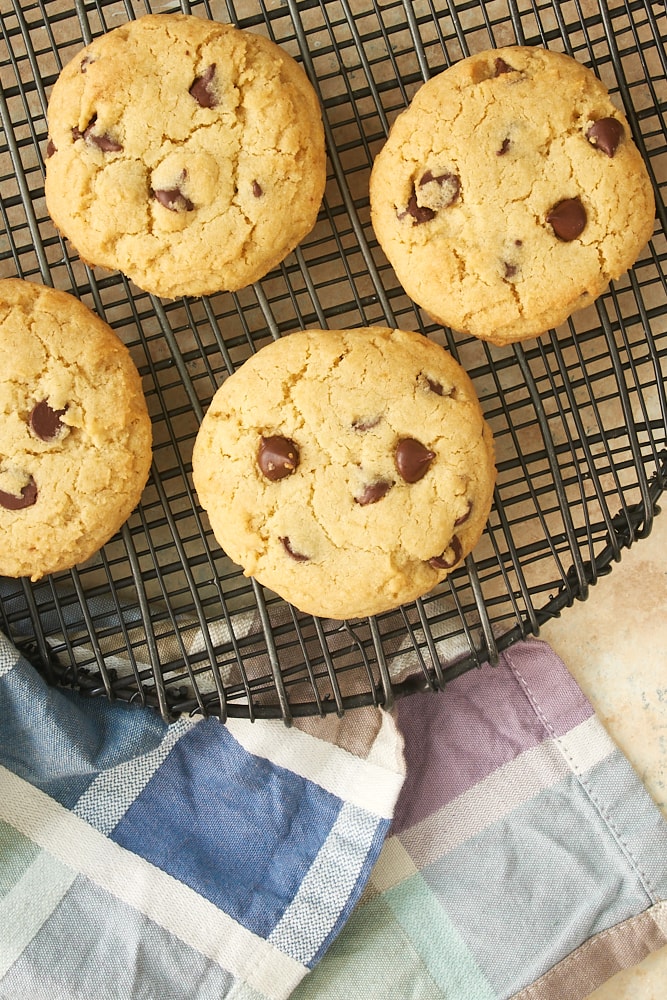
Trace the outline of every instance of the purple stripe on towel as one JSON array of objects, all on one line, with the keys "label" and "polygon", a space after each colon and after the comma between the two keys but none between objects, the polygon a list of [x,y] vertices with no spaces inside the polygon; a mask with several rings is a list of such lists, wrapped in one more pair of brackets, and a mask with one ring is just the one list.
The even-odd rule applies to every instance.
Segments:
[{"label": "purple stripe on towel", "polygon": [[[565,666],[548,645],[538,640],[530,640],[503,652],[496,668],[488,665],[467,672],[448,684],[443,694],[435,697],[430,693],[414,695],[406,702],[398,702],[398,723],[405,740],[408,779],[398,800],[392,831],[396,833],[418,822],[473,786],[498,768],[552,736],[561,736],[591,716],[594,712]],[[428,756],[420,753],[423,746],[429,746]]]}]

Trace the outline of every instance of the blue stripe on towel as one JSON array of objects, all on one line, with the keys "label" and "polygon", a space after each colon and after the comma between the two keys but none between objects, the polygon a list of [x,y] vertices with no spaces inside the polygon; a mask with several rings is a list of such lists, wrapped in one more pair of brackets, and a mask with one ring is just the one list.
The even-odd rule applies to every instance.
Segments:
[{"label": "blue stripe on towel", "polygon": [[208,720],[194,727],[184,735],[123,816],[110,838],[183,882],[258,935],[268,936],[281,918],[326,839],[344,803],[319,786],[263,758],[248,753],[216,720]]},{"label": "blue stripe on towel", "polygon": [[67,808],[72,808],[101,771],[137,757],[157,747],[164,737],[167,726],[155,713],[133,706],[90,699],[84,705],[74,692],[47,687],[29,662],[15,656],[12,664],[12,645],[0,634],[0,719],[0,761],[13,772],[47,793]]}]

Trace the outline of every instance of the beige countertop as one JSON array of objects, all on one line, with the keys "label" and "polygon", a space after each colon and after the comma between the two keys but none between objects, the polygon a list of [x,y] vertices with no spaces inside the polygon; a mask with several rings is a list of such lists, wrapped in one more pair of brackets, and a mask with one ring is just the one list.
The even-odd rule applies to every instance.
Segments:
[{"label": "beige countertop", "polygon": [[[667,511],[657,516],[650,536],[639,541],[623,554],[621,562],[591,590],[588,600],[563,611],[561,618],[545,625],[540,634],[564,661],[595,709],[602,723],[632,764],[667,819]],[[667,949],[666,945],[632,969],[620,973],[593,993],[588,1000],[664,1000],[667,995]]]}]

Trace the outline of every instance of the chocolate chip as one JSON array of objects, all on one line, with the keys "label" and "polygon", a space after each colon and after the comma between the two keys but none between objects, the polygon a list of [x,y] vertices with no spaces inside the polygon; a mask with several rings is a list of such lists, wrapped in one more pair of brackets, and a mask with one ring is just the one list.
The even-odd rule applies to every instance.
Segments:
[{"label": "chocolate chip", "polygon": [[585,134],[590,144],[601,151],[609,157],[613,157],[624,134],[624,130],[620,121],[612,117],[605,117],[598,120],[592,124]]},{"label": "chocolate chip", "polygon": [[439,381],[424,374],[420,373],[417,378],[419,384],[435,394],[439,396],[454,398],[456,397],[456,390],[453,386],[444,387]]},{"label": "chocolate chip", "polygon": [[567,242],[574,240],[582,233],[586,225],[587,217],[585,208],[579,198],[573,198],[560,201],[550,210],[546,217],[546,221],[552,225],[555,235],[559,240]]},{"label": "chocolate chip", "polygon": [[436,212],[426,206],[419,206],[415,191],[413,190],[406,207],[406,212],[398,217],[403,218],[406,214],[411,216],[415,224],[422,224],[430,221],[435,218]]},{"label": "chocolate chip", "polygon": [[279,539],[288,555],[294,560],[298,562],[302,562],[309,561],[310,557],[304,554],[295,551],[292,547],[291,542],[288,536],[284,536]]},{"label": "chocolate chip", "polygon": [[[195,207],[194,203],[187,198],[179,186],[172,187],[174,188],[156,189],[151,190],[153,197],[164,207],[171,211],[177,212],[192,211]],[[182,172],[179,183],[183,183],[186,179],[186,173]]]},{"label": "chocolate chip", "polygon": [[104,152],[122,152],[123,146],[115,140],[107,133],[100,135],[91,132],[87,129],[84,135],[87,141],[94,145]]},{"label": "chocolate chip", "polygon": [[466,511],[457,518],[454,523],[454,527],[459,526],[464,523],[468,520],[471,514],[473,508],[473,504],[471,500],[467,500],[467,507]]},{"label": "chocolate chip", "polygon": [[499,57],[495,59],[494,68],[494,75],[497,77],[504,74],[508,73],[515,72],[515,69],[511,66],[503,59]]},{"label": "chocolate chip", "polygon": [[403,480],[408,483],[415,483],[423,478],[435,457],[435,452],[428,449],[420,442],[413,438],[403,438],[398,442],[395,452],[395,461],[396,467]]},{"label": "chocolate chip", "polygon": [[517,265],[510,263],[506,261],[503,261],[503,270],[505,279],[509,279],[516,276],[518,269]]},{"label": "chocolate chip", "polygon": [[458,175],[447,171],[436,175],[430,170],[426,170],[420,179],[419,186],[421,189],[430,184],[435,184],[442,189],[437,198],[437,208],[443,208],[448,207],[454,203],[458,198],[460,191],[460,179]]},{"label": "chocolate chip", "polygon": [[45,399],[34,406],[30,414],[29,419],[30,426],[35,435],[43,441],[51,441],[58,437],[64,425],[60,418],[65,413],[65,409],[53,410]]},{"label": "chocolate chip", "polygon": [[449,546],[439,555],[435,556],[428,560],[430,565],[436,569],[450,569],[458,563],[462,555],[462,547],[460,541],[456,535],[453,535]]},{"label": "chocolate chip", "polygon": [[382,499],[388,492],[394,484],[392,481],[384,480],[379,480],[366,485],[361,495],[355,498],[355,502],[362,506],[370,505],[375,503]]},{"label": "chocolate chip", "polygon": [[505,138],[502,143],[500,149],[496,150],[496,155],[500,156],[505,155],[508,151],[510,147],[510,138]]},{"label": "chocolate chip", "polygon": [[299,463],[299,449],[291,439],[278,435],[271,435],[261,437],[257,458],[257,462],[261,471],[265,477],[271,481],[278,481],[292,474],[296,469]]},{"label": "chocolate chip", "polygon": [[49,158],[57,151],[57,149],[52,139],[50,137],[47,142],[46,151],[46,157]]},{"label": "chocolate chip", "polygon": [[31,475],[28,482],[21,490],[21,496],[16,496],[7,492],[0,490],[0,506],[7,510],[13,511],[28,508],[36,503],[38,492],[37,487],[34,480]]},{"label": "chocolate chip", "polygon": [[370,418],[361,418],[353,421],[352,426],[354,430],[364,432],[376,427],[381,421],[382,417],[378,415],[378,416]]},{"label": "chocolate chip", "polygon": [[123,150],[123,146],[110,136],[109,133],[97,134],[93,131],[97,122],[97,117],[95,114],[83,132],[77,127],[72,128],[72,135],[74,142],[81,138],[90,144],[95,146],[104,152],[119,152]]},{"label": "chocolate chip", "polygon": [[430,183],[436,183],[441,186],[448,180],[454,179],[458,182],[456,175],[446,172],[435,176],[431,170],[426,170],[419,181],[419,186],[422,187]]},{"label": "chocolate chip", "polygon": [[80,72],[84,74],[87,72],[87,67],[95,61],[90,55],[85,55],[80,64]]},{"label": "chocolate chip", "polygon": [[254,197],[258,198],[262,197],[263,193],[264,193],[262,188],[259,183],[255,180],[253,180],[252,185],[252,192]]},{"label": "chocolate chip", "polygon": [[397,218],[402,219],[409,215],[413,220],[413,224],[420,224],[428,222],[435,218],[438,210],[448,207],[457,200],[460,192],[460,180],[457,175],[446,171],[435,175],[430,169],[424,172],[418,183],[422,203],[420,204],[417,197],[416,188],[414,184],[406,208],[403,212],[397,212]]},{"label": "chocolate chip", "polygon": [[212,108],[216,106],[218,102],[212,83],[216,67],[215,63],[209,66],[201,75],[196,77],[193,83],[189,89],[190,94],[202,108]]}]

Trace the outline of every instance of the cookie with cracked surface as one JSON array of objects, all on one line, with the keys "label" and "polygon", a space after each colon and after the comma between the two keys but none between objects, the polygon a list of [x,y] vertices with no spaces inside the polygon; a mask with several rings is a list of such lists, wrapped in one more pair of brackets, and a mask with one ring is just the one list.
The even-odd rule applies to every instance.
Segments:
[{"label": "cookie with cracked surface", "polygon": [[461,563],[480,538],[489,514],[495,478],[493,440],[469,377],[445,349],[419,334],[380,327],[337,331],[296,331],[262,348],[219,387],[199,429],[193,455],[193,480],[217,540],[230,558],[252,576],[304,612],[335,619],[368,616],[423,596]]},{"label": "cookie with cracked surface", "polygon": [[594,73],[569,57],[537,47],[510,47],[488,51],[466,58],[424,84],[393,124],[386,144],[375,159],[370,184],[372,223],[378,239],[406,292],[437,321],[452,328],[501,345],[536,336],[566,320],[574,311],[591,303],[636,260],[653,231],[654,197],[647,170],[622,113],[612,103],[604,86]]},{"label": "cookie with cracked surface", "polygon": [[159,14],[128,22],[92,42],[66,65],[52,89],[48,108],[49,139],[46,154],[46,202],[53,221],[88,263],[122,271],[142,289],[169,298],[237,290],[258,280],[287,256],[315,225],[325,185],[326,169],[323,129],[317,97],[302,68],[283,49],[265,38],[227,25],[189,15]]},{"label": "cookie with cracked surface", "polygon": [[18,279],[0,280],[0,553],[0,575],[38,579],[47,574],[72,567],[93,555],[121,527],[139,500],[148,475],[151,459],[151,425],[139,375],[126,347],[106,323],[70,294]]}]

